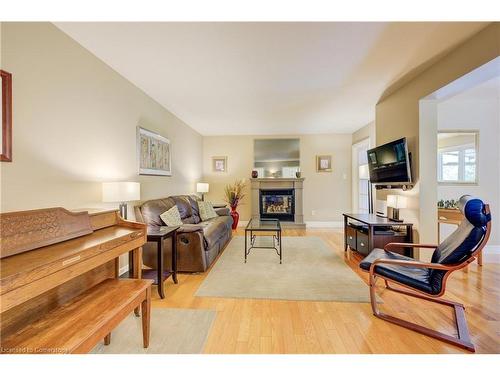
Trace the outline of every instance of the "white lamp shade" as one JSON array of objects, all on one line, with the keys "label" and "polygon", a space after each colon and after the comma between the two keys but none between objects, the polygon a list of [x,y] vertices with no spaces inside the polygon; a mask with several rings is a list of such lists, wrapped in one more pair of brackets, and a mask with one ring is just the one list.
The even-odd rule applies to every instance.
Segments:
[{"label": "white lamp shade", "polygon": [[136,182],[106,182],[102,184],[102,198],[103,202],[120,202],[135,201],[140,200],[140,183]]},{"label": "white lamp shade", "polygon": [[388,195],[387,198],[387,206],[390,207],[394,208],[401,209],[407,208],[407,198],[403,196],[397,195]]},{"label": "white lamp shade", "polygon": [[208,193],[209,191],[209,184],[207,183],[197,183],[196,188],[196,189],[198,193]]},{"label": "white lamp shade", "polygon": [[368,164],[364,164],[359,166],[359,179],[369,180],[369,171]]}]

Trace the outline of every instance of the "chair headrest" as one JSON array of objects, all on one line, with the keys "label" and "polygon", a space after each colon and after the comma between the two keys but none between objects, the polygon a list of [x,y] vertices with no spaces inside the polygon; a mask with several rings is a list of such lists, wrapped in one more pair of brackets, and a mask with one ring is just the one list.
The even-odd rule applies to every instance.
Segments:
[{"label": "chair headrest", "polygon": [[461,212],[470,223],[476,227],[484,227],[491,219],[491,215],[484,212],[484,204],[482,200],[478,198],[468,195],[463,195],[459,200],[458,207]]}]

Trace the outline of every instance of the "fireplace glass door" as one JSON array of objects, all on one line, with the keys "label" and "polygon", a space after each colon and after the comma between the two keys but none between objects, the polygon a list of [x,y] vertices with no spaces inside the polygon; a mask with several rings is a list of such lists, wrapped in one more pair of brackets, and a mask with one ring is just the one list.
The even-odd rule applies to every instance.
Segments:
[{"label": "fireplace glass door", "polygon": [[295,212],[294,207],[294,189],[278,190],[269,190],[260,190],[260,216],[262,219],[269,218],[275,218],[284,221],[294,221],[294,216]]}]

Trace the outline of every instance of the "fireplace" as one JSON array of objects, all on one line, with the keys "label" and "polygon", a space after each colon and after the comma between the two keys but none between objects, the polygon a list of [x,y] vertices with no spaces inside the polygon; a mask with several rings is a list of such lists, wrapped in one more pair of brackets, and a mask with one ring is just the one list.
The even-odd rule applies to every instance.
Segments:
[{"label": "fireplace", "polygon": [[259,206],[260,218],[264,219],[275,218],[281,221],[294,221],[295,213],[295,189],[260,189],[259,194]]},{"label": "fireplace", "polygon": [[[277,218],[282,222],[282,226],[292,228],[305,228],[303,216],[303,188],[304,178],[251,178],[251,218],[255,220],[263,218]],[[267,197],[275,195],[274,198]]]}]

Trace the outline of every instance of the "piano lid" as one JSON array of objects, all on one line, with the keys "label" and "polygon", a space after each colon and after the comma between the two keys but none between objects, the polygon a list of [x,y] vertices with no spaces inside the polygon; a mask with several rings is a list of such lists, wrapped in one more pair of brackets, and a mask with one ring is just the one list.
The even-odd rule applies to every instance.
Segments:
[{"label": "piano lid", "polygon": [[4,213],[0,214],[0,258],[3,258],[60,242],[88,234],[93,233],[88,212],[72,212],[60,207],[55,208],[51,208],[14,212]]}]

